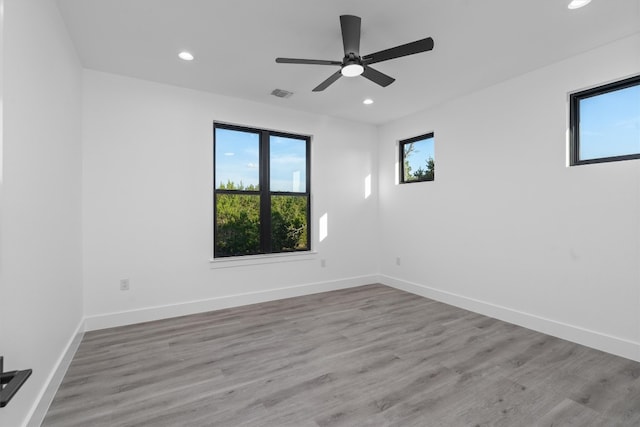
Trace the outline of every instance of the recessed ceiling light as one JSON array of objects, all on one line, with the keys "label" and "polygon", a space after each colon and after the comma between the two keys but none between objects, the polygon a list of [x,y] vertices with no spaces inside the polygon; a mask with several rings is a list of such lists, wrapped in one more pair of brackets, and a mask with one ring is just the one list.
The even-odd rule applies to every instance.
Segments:
[{"label": "recessed ceiling light", "polygon": [[591,2],[591,0],[572,0],[570,4],[568,6],[569,9],[577,9],[582,7],[585,6]]},{"label": "recessed ceiling light", "polygon": [[194,57],[191,53],[186,51],[183,51],[178,54],[179,58],[186,61],[190,61],[194,59]]},{"label": "recessed ceiling light", "polygon": [[370,105],[374,103],[374,101],[372,99],[368,98],[363,100],[363,104],[368,105]]}]

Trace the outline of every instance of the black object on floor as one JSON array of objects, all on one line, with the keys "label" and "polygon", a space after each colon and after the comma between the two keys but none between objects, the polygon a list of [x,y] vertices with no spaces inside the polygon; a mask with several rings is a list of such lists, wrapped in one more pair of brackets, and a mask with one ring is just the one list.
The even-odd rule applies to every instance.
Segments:
[{"label": "black object on floor", "polygon": [[0,355],[0,407],[5,407],[29,377],[33,373],[31,369],[16,371],[12,371],[4,372],[3,367],[3,357]]}]

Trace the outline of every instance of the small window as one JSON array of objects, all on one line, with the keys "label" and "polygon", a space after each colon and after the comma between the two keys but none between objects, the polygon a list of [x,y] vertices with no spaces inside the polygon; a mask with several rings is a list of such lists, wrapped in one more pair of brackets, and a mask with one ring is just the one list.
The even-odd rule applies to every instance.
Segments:
[{"label": "small window", "polygon": [[400,183],[407,183],[425,181],[433,181],[435,177],[434,148],[434,134],[430,133],[405,140],[399,141],[400,179]]},{"label": "small window", "polygon": [[224,257],[302,251],[310,251],[310,182],[309,178],[310,156],[309,137],[214,123],[214,257]]},{"label": "small window", "polygon": [[616,161],[640,158],[640,76],[631,78],[576,93],[570,95],[570,145],[571,165]]}]

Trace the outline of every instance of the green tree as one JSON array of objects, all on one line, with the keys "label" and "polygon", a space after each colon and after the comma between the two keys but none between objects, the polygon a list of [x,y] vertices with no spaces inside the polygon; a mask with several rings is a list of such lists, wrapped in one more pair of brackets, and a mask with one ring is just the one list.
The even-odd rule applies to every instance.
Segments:
[{"label": "green tree", "polygon": [[428,158],[427,163],[426,178],[429,180],[434,180],[435,176],[435,166],[434,159],[431,157]]},{"label": "green tree", "polygon": [[404,181],[408,181],[412,180],[412,172],[411,174],[412,169],[409,163],[409,159],[411,155],[415,152],[415,147],[413,141],[412,143],[408,143],[403,146],[403,156],[404,162],[403,166],[404,170]]},{"label": "green tree", "polygon": [[[260,234],[260,196],[256,194],[247,194],[248,191],[258,191],[256,186],[250,185],[245,188],[242,183],[238,184],[229,181],[225,184],[221,183],[219,189],[228,190],[239,190],[235,193],[216,193],[216,227],[215,250],[216,256],[228,256],[252,254],[259,253],[261,249]],[[295,195],[277,195],[271,197],[271,251],[276,252],[293,251],[307,248],[308,244],[307,228],[307,197]]]},{"label": "green tree", "polygon": [[216,194],[216,254],[226,256],[257,253],[260,247],[260,207],[259,196],[255,195],[229,194]]},{"label": "green tree", "polygon": [[271,197],[271,212],[272,250],[276,252],[291,251],[306,248],[307,244],[307,198],[300,196],[284,196],[280,195]]},{"label": "green tree", "polygon": [[426,170],[421,167],[412,174],[412,178],[415,180],[434,180],[434,176],[435,168],[434,159],[431,157],[429,157],[426,162]]}]

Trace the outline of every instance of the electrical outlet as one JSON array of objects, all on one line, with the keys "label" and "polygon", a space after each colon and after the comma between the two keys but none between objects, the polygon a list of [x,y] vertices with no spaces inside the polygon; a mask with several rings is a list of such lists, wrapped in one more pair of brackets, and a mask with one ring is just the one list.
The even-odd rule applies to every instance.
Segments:
[{"label": "electrical outlet", "polygon": [[129,279],[121,279],[120,282],[120,290],[123,291],[128,291],[130,288],[130,284]]},{"label": "electrical outlet", "polygon": [[400,257],[396,257],[396,265],[399,266],[401,265],[401,259]]},{"label": "electrical outlet", "polygon": [[325,259],[321,259],[320,264],[321,262],[321,267],[324,268],[326,267],[326,261]]}]

